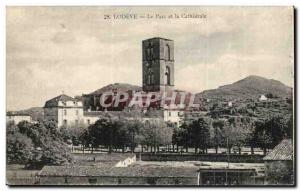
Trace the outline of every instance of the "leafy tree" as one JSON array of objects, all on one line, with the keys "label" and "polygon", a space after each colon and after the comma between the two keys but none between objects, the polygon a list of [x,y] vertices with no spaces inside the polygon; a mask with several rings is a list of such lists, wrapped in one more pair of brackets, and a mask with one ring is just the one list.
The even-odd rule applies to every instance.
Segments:
[{"label": "leafy tree", "polygon": [[128,132],[127,132],[129,135],[129,143],[131,150],[131,152],[134,152],[136,147],[140,144],[142,140],[142,136],[140,136],[141,130],[143,126],[143,123],[141,121],[137,120],[132,120],[134,121],[129,121],[127,127]]},{"label": "leafy tree", "polygon": [[[176,144],[178,146],[183,146],[185,149],[187,153],[188,151],[188,147],[191,143],[190,140],[189,127],[187,123],[183,123],[179,128],[175,128],[173,133],[172,140],[173,144]],[[177,150],[178,152],[178,149]]]},{"label": "leafy tree", "polygon": [[225,141],[224,132],[224,121],[220,120],[215,120],[214,122],[213,120],[212,127],[213,125],[213,130],[211,134],[212,140],[212,144],[215,148],[215,152],[218,153],[218,148],[223,145],[224,145],[224,139]]},{"label": "leafy tree", "polygon": [[141,129],[141,134],[143,138],[142,137],[141,143],[144,145],[150,146],[151,147],[151,151],[152,153],[154,147],[155,154],[158,150],[159,152],[159,146],[164,145],[168,145],[172,143],[172,135],[173,131],[171,128],[167,127],[165,123],[161,121],[147,121]]},{"label": "leafy tree", "polygon": [[245,145],[246,145],[249,138],[251,134],[251,132],[248,126],[246,125],[245,127],[243,124],[234,122],[234,123],[229,124],[225,124],[223,131],[224,131],[223,137],[224,137],[223,145],[229,148],[227,148],[229,153],[231,153],[231,149],[233,146],[237,146],[239,150],[239,154],[241,154],[241,148]]},{"label": "leafy tree", "polygon": [[25,135],[21,134],[18,130],[19,129],[14,129],[8,131],[6,139],[7,139],[7,162],[10,163],[25,164],[31,159],[33,150],[33,144],[30,138],[29,138]]},{"label": "leafy tree", "polygon": [[78,146],[79,144],[83,144],[81,137],[83,134],[85,130],[85,128],[80,126],[72,126],[68,127],[61,127],[59,130],[63,138],[64,142],[68,143],[72,143],[74,145]]},{"label": "leafy tree", "polygon": [[262,148],[264,152],[265,155],[267,150],[275,147],[282,139],[286,137],[287,133],[287,126],[285,122],[284,121],[283,117],[277,116],[269,118],[263,121],[256,121],[254,125],[255,129],[252,135],[251,144],[253,146]]},{"label": "leafy tree", "polygon": [[[70,155],[70,152],[66,144],[62,141],[62,137],[60,133],[57,129],[56,125],[51,122],[41,122],[34,124],[27,122],[23,121],[13,128],[9,127],[8,131],[7,140],[7,158],[9,162],[12,162],[24,164],[29,168],[41,167],[44,165],[54,165],[66,163],[71,161],[72,159]],[[13,155],[18,155],[17,157]]]},{"label": "leafy tree", "polygon": [[205,118],[200,118],[197,120],[195,120],[191,123],[189,128],[191,137],[191,143],[194,147],[195,149],[195,153],[197,153],[199,148],[201,149],[203,153],[206,152],[207,154],[207,148],[209,147],[210,139],[210,135],[208,123],[203,119]]}]

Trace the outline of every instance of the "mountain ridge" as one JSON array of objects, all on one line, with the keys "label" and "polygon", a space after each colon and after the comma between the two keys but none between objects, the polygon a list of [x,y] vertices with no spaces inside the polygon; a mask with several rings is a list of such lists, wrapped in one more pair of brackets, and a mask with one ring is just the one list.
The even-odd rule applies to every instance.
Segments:
[{"label": "mountain ridge", "polygon": [[257,98],[261,95],[270,94],[274,95],[278,97],[291,97],[292,93],[292,88],[288,86],[277,80],[264,78],[264,77],[253,75],[251,75],[246,77],[231,84],[224,85],[219,87],[215,89],[205,90],[196,94],[197,97],[202,98],[210,98],[208,97],[217,98],[233,99],[240,98]]}]

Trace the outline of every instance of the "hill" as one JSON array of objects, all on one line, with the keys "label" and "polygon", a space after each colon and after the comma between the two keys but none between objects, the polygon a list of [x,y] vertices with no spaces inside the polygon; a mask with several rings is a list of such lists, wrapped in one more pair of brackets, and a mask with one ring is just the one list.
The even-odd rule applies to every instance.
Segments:
[{"label": "hill", "polygon": [[268,79],[258,76],[251,75],[247,77],[232,84],[221,86],[219,88],[210,90],[206,90],[200,93],[196,94],[196,98],[212,98],[229,100],[234,99],[245,99],[250,98],[254,99],[259,97],[261,95],[271,94],[278,97],[284,98],[292,96],[292,88],[287,86],[281,82],[273,79]]},{"label": "hill", "polygon": [[11,111],[12,113],[19,114],[26,114],[31,116],[32,120],[37,121],[43,120],[44,116],[44,112],[42,107],[33,107],[28,109],[16,111]]},{"label": "hill", "polygon": [[123,92],[130,91],[140,91],[143,89],[139,86],[123,83],[113,83],[115,84],[110,84],[99,89],[89,94],[90,95],[98,95],[108,91],[114,90],[112,91],[125,91]]}]

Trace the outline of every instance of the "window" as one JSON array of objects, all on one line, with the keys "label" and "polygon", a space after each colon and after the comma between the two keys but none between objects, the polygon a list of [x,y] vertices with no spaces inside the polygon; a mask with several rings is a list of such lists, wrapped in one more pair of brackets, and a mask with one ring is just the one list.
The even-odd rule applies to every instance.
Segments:
[{"label": "window", "polygon": [[63,120],[63,125],[67,125],[67,120]]},{"label": "window", "polygon": [[154,51],[153,47],[151,47],[150,54],[150,59],[153,60],[154,58]]},{"label": "window", "polygon": [[169,112],[169,116],[171,116],[171,112]]},{"label": "window", "polygon": [[150,85],[151,83],[151,74],[148,74],[147,79],[147,84]]},{"label": "window", "polygon": [[159,178],[153,177],[149,178],[146,179],[147,184],[152,185],[156,185],[156,183],[158,179]]},{"label": "window", "polygon": [[168,44],[166,46],[166,58],[167,60],[171,60],[170,57],[170,48]]},{"label": "window", "polygon": [[75,120],[75,124],[77,127],[78,123],[78,120]]},{"label": "window", "polygon": [[65,183],[68,183],[68,180],[66,176],[65,179]]},{"label": "window", "polygon": [[170,71],[170,67],[168,66],[166,67],[165,78],[165,84],[170,85],[170,75],[171,77]]},{"label": "window", "polygon": [[118,180],[118,184],[121,184],[122,183],[122,179],[119,178]]},{"label": "window", "polygon": [[90,125],[91,121],[90,123],[90,119],[87,119],[87,124]]},{"label": "window", "polygon": [[65,108],[64,113],[64,115],[67,115],[67,110]]},{"label": "window", "polygon": [[153,68],[148,68],[147,83],[149,85],[153,84],[154,82],[154,75],[152,69]]},{"label": "window", "polygon": [[147,48],[146,51],[146,59],[148,60],[152,60],[154,56],[154,50],[152,44],[150,43]]},{"label": "window", "polygon": [[80,114],[79,113],[78,109],[77,111],[76,109],[76,115]]},{"label": "window", "polygon": [[89,183],[94,184],[97,182],[97,178],[90,178],[88,179]]}]

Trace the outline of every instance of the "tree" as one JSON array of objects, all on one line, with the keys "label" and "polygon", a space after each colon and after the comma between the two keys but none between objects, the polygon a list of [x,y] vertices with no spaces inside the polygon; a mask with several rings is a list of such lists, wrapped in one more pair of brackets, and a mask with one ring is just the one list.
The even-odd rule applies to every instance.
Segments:
[{"label": "tree", "polygon": [[44,165],[56,165],[71,162],[72,160],[69,149],[66,144],[62,141],[62,137],[60,133],[57,129],[56,125],[51,122],[40,122],[35,124],[23,121],[18,124],[15,128],[9,128],[7,138],[7,151],[8,155],[7,158],[9,162],[13,162],[21,164],[26,164],[26,168],[34,168],[41,167]]},{"label": "tree", "polygon": [[224,145],[224,139],[225,141],[224,132],[224,121],[220,120],[215,120],[214,122],[213,120],[212,127],[213,125],[213,130],[211,134],[212,140],[212,144],[215,148],[215,152],[218,153],[218,148],[223,145]]},{"label": "tree", "polygon": [[255,129],[252,135],[251,144],[255,147],[259,147],[263,149],[264,154],[266,154],[267,149],[269,149],[273,148],[278,144],[279,144],[281,140],[285,138],[287,134],[287,125],[285,122],[283,117],[279,116],[277,116],[261,121],[256,121],[254,125]]},{"label": "tree", "polygon": [[72,157],[71,156],[68,148],[66,144],[62,142],[58,141],[54,141],[50,138],[48,139],[46,138],[41,151],[41,159],[40,157],[41,162],[45,163],[49,165],[61,165],[72,161]]},{"label": "tree", "polygon": [[137,145],[141,143],[142,137],[140,136],[141,130],[143,126],[143,123],[141,121],[137,120],[132,120],[134,121],[129,121],[127,125],[128,135],[129,133],[129,143],[131,150],[132,154],[134,152]]},{"label": "tree", "polygon": [[107,147],[109,151],[109,153],[112,152],[113,148],[117,149],[121,148],[123,153],[126,147],[131,147],[133,151],[136,146],[135,142],[138,140],[134,138],[138,132],[138,125],[133,123],[131,124],[128,120],[124,119],[118,117],[116,118],[110,116],[103,118],[99,119],[96,123],[88,127],[88,129],[82,137],[86,140],[84,145],[88,146],[91,145],[92,149],[101,145]]},{"label": "tree", "polygon": [[194,120],[190,125],[189,129],[191,137],[191,143],[194,147],[195,149],[195,153],[197,153],[199,148],[201,149],[203,153],[207,153],[207,149],[209,146],[210,139],[210,135],[208,123],[203,119],[205,118],[199,118],[198,120]]},{"label": "tree", "polygon": [[155,154],[158,150],[159,152],[159,146],[164,145],[168,145],[172,143],[172,135],[173,131],[171,128],[167,127],[165,123],[162,121],[158,120],[154,120],[152,121],[146,121],[144,125],[141,129],[141,133],[142,137],[141,143],[144,145],[150,146],[151,147],[151,151],[152,153],[154,147]]},{"label": "tree", "polygon": [[161,131],[160,136],[160,145],[165,146],[171,145],[172,143],[172,139],[174,130],[171,128],[167,126],[163,123],[162,124],[160,130]]},{"label": "tree", "polygon": [[[172,143],[177,145],[178,146],[183,146],[185,149],[187,153],[188,151],[188,147],[190,144],[190,140],[189,127],[187,123],[185,122],[179,127],[174,128],[174,130],[172,138]],[[178,152],[178,149],[177,150]]]},{"label": "tree", "polygon": [[6,139],[7,139],[7,161],[9,164],[13,163],[22,164],[26,164],[31,159],[33,152],[33,144],[30,138],[29,138],[25,135],[22,134],[16,129],[12,130],[10,130],[8,131]]},{"label": "tree", "polygon": [[86,146],[90,146],[92,147],[92,151],[93,153],[93,148],[100,146],[98,145],[103,145],[109,148],[109,152],[113,151],[112,150],[113,142],[113,126],[111,121],[107,118],[103,118],[101,119],[100,119],[93,124],[88,127],[88,131],[86,134]]},{"label": "tree", "polygon": [[69,143],[70,143],[70,140],[73,145],[79,146],[77,145],[82,144],[83,144],[82,139],[80,139],[83,134],[85,130],[85,128],[81,126],[70,126],[68,127],[61,127],[59,130],[63,138],[64,142]]},{"label": "tree", "polygon": [[239,151],[239,154],[241,154],[241,148],[245,145],[246,145],[251,133],[251,132],[250,128],[246,125],[246,126],[240,123],[237,123],[233,122],[235,123],[231,123],[231,125],[227,123],[227,125],[225,122],[224,131],[224,138],[223,145],[227,147],[228,147],[228,153],[231,153],[231,149],[233,146],[237,146]]}]

